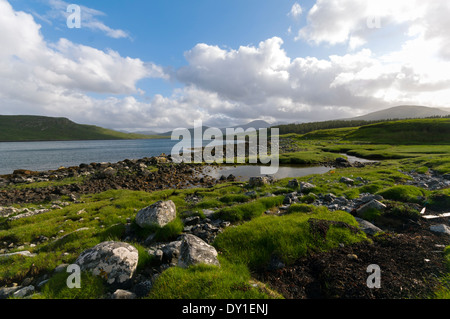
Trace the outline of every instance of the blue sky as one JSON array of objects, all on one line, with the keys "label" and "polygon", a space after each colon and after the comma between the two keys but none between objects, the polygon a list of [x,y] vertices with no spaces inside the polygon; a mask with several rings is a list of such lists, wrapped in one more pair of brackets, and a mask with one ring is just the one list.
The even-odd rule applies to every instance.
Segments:
[{"label": "blue sky", "polygon": [[170,128],[191,126],[195,120],[201,119],[207,125],[224,127],[262,118],[270,122],[301,122],[350,117],[401,104],[417,104],[443,108],[450,107],[450,67],[449,36],[440,30],[448,30],[450,7],[447,1],[426,2],[415,0],[388,1],[384,0],[311,0],[289,1],[261,0],[183,1],[179,0],[83,1],[72,2],[81,7],[81,29],[69,29],[66,24],[68,3],[61,0],[0,0],[0,27],[5,31],[0,36],[0,45],[6,49],[0,56],[0,90],[1,114],[33,114],[68,117],[78,122],[120,129],[149,129],[161,131]]}]

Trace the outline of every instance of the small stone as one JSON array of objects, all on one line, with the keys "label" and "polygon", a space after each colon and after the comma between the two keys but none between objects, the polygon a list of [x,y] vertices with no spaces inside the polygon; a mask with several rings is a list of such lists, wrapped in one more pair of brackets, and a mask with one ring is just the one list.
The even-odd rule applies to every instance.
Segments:
[{"label": "small stone", "polygon": [[300,191],[302,192],[310,190],[316,187],[316,186],[310,183],[306,182],[301,182],[300,185]]},{"label": "small stone", "polygon": [[126,290],[118,289],[113,293],[112,298],[115,299],[136,299],[136,294],[135,294],[132,292]]},{"label": "small stone", "polygon": [[358,256],[355,254],[348,254],[347,257],[352,260],[358,260]]},{"label": "small stone", "polygon": [[54,270],[54,273],[61,273],[66,271],[68,266],[70,265],[68,264],[64,264],[66,263],[62,264],[61,264],[57,266]]},{"label": "small stone", "polygon": [[346,177],[342,177],[339,181],[340,183],[344,183],[348,185],[352,185],[354,184],[354,180]]},{"label": "small stone", "polygon": [[430,230],[434,232],[441,233],[445,234],[450,235],[450,227],[444,224],[437,224],[439,225],[434,225],[430,226]]},{"label": "small stone", "polygon": [[377,200],[375,199],[374,199],[360,207],[357,211],[357,214],[361,214],[369,210],[370,209],[375,209],[381,211],[385,210],[387,206]]},{"label": "small stone", "polygon": [[381,229],[369,222],[360,218],[356,217],[355,218],[359,225],[359,228],[365,233],[369,235],[374,235],[382,231]]},{"label": "small stone", "polygon": [[23,298],[30,295],[35,292],[35,287],[31,285],[30,286],[24,287],[20,289],[13,293],[13,297],[18,298]]}]

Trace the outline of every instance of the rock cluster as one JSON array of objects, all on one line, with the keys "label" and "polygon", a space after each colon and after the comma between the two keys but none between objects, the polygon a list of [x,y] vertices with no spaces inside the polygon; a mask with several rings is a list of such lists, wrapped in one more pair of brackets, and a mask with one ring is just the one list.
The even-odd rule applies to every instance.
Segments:
[{"label": "rock cluster", "polygon": [[426,173],[408,172],[401,172],[406,175],[407,175],[413,179],[406,182],[405,185],[412,185],[426,189],[431,190],[437,190],[446,188],[450,187],[450,174],[440,174],[434,171],[430,170],[430,171]]},{"label": "rock cluster", "polygon": [[[81,164],[75,167],[61,168],[57,170],[40,172],[35,172],[24,170],[16,170],[13,174],[0,176],[0,206],[9,206],[13,204],[36,203],[59,200],[62,195],[69,196],[74,202],[83,194],[93,194],[112,189],[126,189],[142,191],[150,191],[174,188],[183,188],[195,186],[211,186],[223,181],[207,176],[202,176],[202,166],[194,164],[176,164],[171,162],[170,156],[161,156],[134,160],[126,160],[115,163],[101,163]],[[17,188],[18,185],[40,182],[59,181],[67,178],[76,178],[79,182],[58,186],[45,186],[38,188]]]},{"label": "rock cluster", "polygon": [[[152,259],[151,265],[140,274],[136,275],[137,266],[139,261],[139,252],[134,246],[125,240],[131,239],[130,234],[132,227],[128,227],[128,230],[123,241],[106,241],[84,251],[79,255],[75,262],[79,267],[81,271],[87,271],[104,279],[110,292],[107,298],[120,299],[132,299],[147,295],[151,289],[153,283],[161,272],[169,267],[188,267],[192,265],[206,264],[220,267],[217,250],[210,244],[214,239],[230,223],[219,220],[202,219],[198,216],[190,216],[183,220],[185,227],[183,233],[174,241],[158,243],[152,242],[152,236],[148,239],[139,243],[146,247],[146,252]],[[156,229],[166,225],[176,218],[176,205],[171,201],[160,201],[145,208],[137,213],[136,220],[139,227],[145,228],[150,226]],[[35,293],[35,287],[25,282],[21,285],[0,289],[0,299],[7,298],[12,296],[21,298],[29,296]],[[19,254],[25,257],[32,257],[36,255],[26,251],[0,255],[1,258],[7,258],[14,255]],[[55,269],[54,273],[66,271],[68,264],[62,264]],[[37,286],[40,287],[48,281],[48,277],[41,279]],[[141,222],[137,222],[139,216]]]},{"label": "rock cluster", "polygon": [[[76,261],[84,270],[90,270],[93,274],[104,278],[108,284],[117,289],[110,297],[116,299],[130,299],[148,294],[154,281],[160,272],[170,267],[187,267],[198,264],[205,264],[220,266],[216,249],[201,238],[193,234],[198,234],[211,242],[221,230],[198,217],[189,217],[184,220],[186,226],[182,235],[173,242],[153,243],[151,236],[141,244],[147,247],[147,252],[152,258],[153,268],[148,270],[149,277],[133,278],[137,266],[139,255],[136,249],[131,245],[124,242],[105,242],[83,252]],[[176,218],[176,205],[171,201],[160,201],[145,208],[137,213],[136,222],[141,228],[152,227],[163,227]],[[139,216],[141,222],[137,222]],[[198,232],[201,228],[204,232]],[[203,230],[208,227],[208,231]],[[129,232],[126,236],[130,236]]]},{"label": "rock cluster", "polygon": [[259,187],[270,184],[274,182],[274,178],[271,176],[259,176],[255,177],[250,177],[249,180],[248,184],[250,188]]}]

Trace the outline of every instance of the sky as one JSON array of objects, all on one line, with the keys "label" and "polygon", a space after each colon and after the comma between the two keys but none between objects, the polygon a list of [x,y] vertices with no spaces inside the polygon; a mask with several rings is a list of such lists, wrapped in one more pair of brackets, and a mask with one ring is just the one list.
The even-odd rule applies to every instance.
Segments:
[{"label": "sky", "polygon": [[0,0],[0,115],[40,115],[69,118],[75,122],[122,130],[149,130],[161,132],[176,128],[191,127],[200,119],[204,125],[222,128],[247,123],[253,120],[265,120],[271,123],[297,123],[354,117],[398,105],[420,105],[450,110],[450,2],[446,0],[423,1],[415,0],[197,0],[193,1],[171,0],[99,0],[68,2],[61,0]]}]

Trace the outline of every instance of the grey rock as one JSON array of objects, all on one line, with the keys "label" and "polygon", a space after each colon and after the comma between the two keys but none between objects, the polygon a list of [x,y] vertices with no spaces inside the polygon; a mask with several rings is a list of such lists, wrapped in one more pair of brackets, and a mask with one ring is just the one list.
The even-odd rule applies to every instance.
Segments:
[{"label": "grey rock", "polygon": [[138,212],[136,216],[136,222],[140,227],[144,227],[155,226],[163,227],[172,221],[176,218],[176,207],[173,201],[169,200],[170,201],[159,201],[154,204],[143,209]]},{"label": "grey rock", "polygon": [[130,244],[119,242],[110,241],[101,243],[96,246],[81,253],[75,263],[79,265],[82,271],[87,270],[92,272],[96,276],[104,278],[108,284],[112,285],[125,286],[129,283],[135,272],[138,261],[138,252],[136,248]]},{"label": "grey rock", "polygon": [[221,229],[215,225],[207,222],[200,225],[198,225],[194,226],[191,230],[191,234],[195,235],[203,240],[208,243],[212,243],[217,235],[221,232]]},{"label": "grey rock", "polygon": [[118,289],[113,293],[112,298],[113,299],[136,299],[136,294],[127,290],[119,289]]},{"label": "grey rock", "polygon": [[324,200],[327,202],[333,202],[336,198],[336,196],[334,194],[330,193],[328,195],[327,193],[324,197]]},{"label": "grey rock", "polygon": [[203,209],[203,215],[204,213],[205,217],[210,218],[214,215],[215,211],[213,210],[207,209]]},{"label": "grey rock", "polygon": [[339,205],[337,204],[332,204],[328,206],[328,209],[332,211],[339,210]]},{"label": "grey rock", "polygon": [[439,225],[434,225],[430,226],[430,229],[431,231],[445,234],[450,235],[450,227],[444,224],[437,224]]},{"label": "grey rock", "polygon": [[45,279],[41,281],[40,281],[37,286],[37,288],[40,288],[44,286],[45,284],[49,282],[49,279]]},{"label": "grey rock", "polygon": [[47,209],[43,209],[32,211],[30,211],[27,209],[22,211],[24,212],[20,214],[15,216],[11,217],[8,218],[8,221],[13,221],[24,218],[30,217],[48,212],[50,211]]},{"label": "grey rock", "polygon": [[288,182],[288,187],[293,188],[297,188],[299,185],[299,183],[297,179],[293,179]]},{"label": "grey rock", "polygon": [[21,251],[19,252],[9,253],[1,255],[0,254],[0,258],[3,257],[9,257],[17,255],[20,255],[26,257],[34,257],[37,255],[35,254],[30,253],[32,252],[26,251]]},{"label": "grey rock", "polygon": [[22,288],[21,286],[16,286],[14,287],[10,287],[0,288],[0,299],[6,299],[13,295],[14,293]]},{"label": "grey rock", "polygon": [[21,211],[17,208],[11,207],[0,207],[0,217],[9,217],[9,216],[17,213]]},{"label": "grey rock", "polygon": [[198,224],[200,221],[200,217],[198,216],[193,216],[189,217],[183,220],[184,225],[188,226],[192,226]]},{"label": "grey rock", "polygon": [[248,182],[250,187],[259,187],[270,183],[270,179],[269,178],[264,176],[264,177],[259,176],[257,177],[250,177],[249,182]]},{"label": "grey rock", "polygon": [[316,187],[316,186],[310,183],[306,182],[300,182],[300,191],[302,192],[310,190]]},{"label": "grey rock", "polygon": [[385,209],[386,209],[386,205],[385,205],[377,200],[374,199],[369,202],[365,204],[358,209],[357,210],[357,214],[361,214],[369,210],[370,209],[374,209],[382,211]]},{"label": "grey rock", "polygon": [[251,197],[255,197],[257,196],[257,192],[253,190],[254,191],[252,191],[247,192],[243,195]]},{"label": "grey rock", "polygon": [[340,183],[344,183],[349,185],[353,185],[354,184],[354,180],[346,177],[342,177],[340,180]]},{"label": "grey rock", "polygon": [[196,236],[189,234],[183,236],[181,243],[180,251],[180,255],[178,261],[178,267],[186,268],[192,265],[202,264],[206,264],[210,265],[221,266],[217,258],[218,254],[215,248]]},{"label": "grey rock", "polygon": [[163,253],[162,262],[170,264],[168,265],[174,266],[178,264],[178,260],[180,255],[180,252],[182,241],[174,241],[170,243],[161,248],[161,249]]},{"label": "grey rock", "polygon": [[68,264],[62,264],[58,265],[54,270],[54,273],[59,273],[66,272],[67,268],[70,265]]},{"label": "grey rock", "polygon": [[359,228],[365,233],[369,235],[374,235],[380,232],[382,232],[382,229],[363,219],[356,217],[355,218],[359,225]]},{"label": "grey rock", "polygon": [[349,201],[344,197],[342,196],[335,198],[333,202],[333,204],[337,204],[341,206],[343,206],[347,205]]},{"label": "grey rock", "polygon": [[35,287],[31,285],[22,288],[16,291],[12,294],[13,297],[18,298],[23,298],[30,295],[34,293],[35,289]]}]

